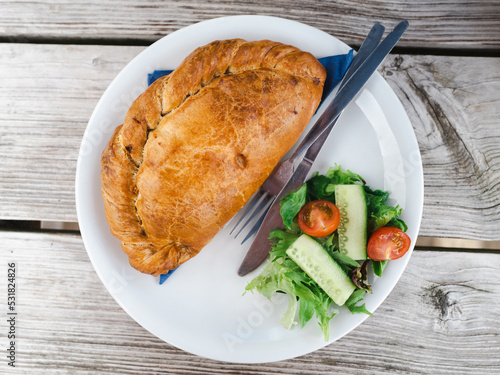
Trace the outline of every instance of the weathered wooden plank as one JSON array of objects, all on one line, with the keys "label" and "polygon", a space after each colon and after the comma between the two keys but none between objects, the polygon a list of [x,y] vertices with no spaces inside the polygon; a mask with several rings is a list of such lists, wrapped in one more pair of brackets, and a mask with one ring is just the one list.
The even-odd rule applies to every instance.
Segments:
[{"label": "weathered wooden plank", "polygon": [[[87,122],[95,105],[107,86],[125,64],[144,48],[142,47],[7,44],[0,44],[0,155],[2,162],[0,169],[0,219],[76,221],[74,197],[74,180],[79,144]],[[425,183],[425,205],[421,236],[500,240],[500,158],[498,117],[500,113],[500,59],[494,58],[394,55],[387,59],[380,71],[394,89],[409,115],[418,138],[424,163]]]},{"label": "weathered wooden plank", "polygon": [[308,0],[304,1],[239,1],[225,0],[214,3],[203,1],[123,1],[119,2],[94,0],[83,3],[56,0],[52,1],[2,1],[0,16],[0,37],[11,42],[38,40],[126,40],[143,43],[150,43],[178,29],[200,21],[231,15],[250,14],[277,16],[305,23],[330,33],[353,45],[359,45],[369,27],[376,21],[390,25],[401,19],[409,19],[411,27],[398,45],[407,47],[413,47],[469,49],[498,49],[500,45],[500,3],[493,1],[463,1],[443,0],[431,2],[422,0],[409,2],[380,0],[366,2],[362,0],[343,2]]},{"label": "weathered wooden plank", "polygon": [[0,216],[7,219],[49,220],[76,221],[74,186],[76,163],[81,140],[90,115],[106,87],[131,58],[141,51],[144,47],[113,47],[38,45],[15,45],[5,44],[0,46],[0,80],[2,84],[0,88],[0,156],[4,162],[0,170],[0,195],[3,206]]},{"label": "weathered wooden plank", "polygon": [[[17,343],[17,368],[13,370],[3,363],[2,373],[73,374],[150,374],[171,373],[194,374],[325,374],[330,373],[357,374],[361,371],[372,374],[492,374],[500,372],[500,301],[500,283],[498,277],[500,270],[500,255],[491,253],[416,251],[399,283],[379,309],[358,328],[340,340],[319,351],[292,360],[258,365],[239,365],[208,360],[186,353],[163,342],[140,327],[122,310],[104,288],[92,268],[79,236],[73,235],[0,231],[2,274],[6,274],[7,263],[13,261],[17,263],[17,328],[19,333]],[[6,283],[0,283],[0,294],[6,296]],[[0,330],[6,332],[6,319],[0,319]],[[6,347],[6,335],[1,335],[0,342],[2,349]]]},{"label": "weathered wooden plank", "polygon": [[[500,105],[500,59],[467,57],[455,58],[432,56],[399,56],[389,59],[382,69],[382,73],[403,103],[413,125],[418,140],[424,166],[425,198],[422,233],[433,233],[437,236],[461,238],[464,233],[466,238],[500,239],[500,183],[498,166],[500,161],[500,131],[498,118]],[[488,231],[492,236],[483,236]]]}]

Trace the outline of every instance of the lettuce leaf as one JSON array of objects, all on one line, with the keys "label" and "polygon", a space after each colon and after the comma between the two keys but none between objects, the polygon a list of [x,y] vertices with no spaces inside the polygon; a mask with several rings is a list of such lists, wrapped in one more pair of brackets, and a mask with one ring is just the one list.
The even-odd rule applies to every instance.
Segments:
[{"label": "lettuce leaf", "polygon": [[332,183],[337,184],[354,184],[358,182],[365,184],[365,180],[359,175],[348,170],[343,170],[341,166],[336,164],[335,167],[330,167],[325,175],[332,180]]},{"label": "lettuce leaf", "polygon": [[334,193],[336,184],[351,184],[360,183],[364,185],[365,183],[364,179],[360,176],[348,170],[343,170],[341,166],[335,164],[335,167],[330,168],[324,176],[317,173],[307,182],[308,190],[308,200],[323,199],[328,200],[335,203],[335,197]]},{"label": "lettuce leaf", "polygon": [[[245,291],[257,291],[269,299],[277,292],[286,293],[288,301],[288,305],[280,323],[289,330],[297,322],[302,328],[315,315],[322,330],[325,341],[329,339],[329,322],[336,313],[330,312],[331,299],[284,251],[298,238],[300,234],[291,233],[278,229],[271,232],[271,236],[273,247],[271,253],[271,259],[262,272],[247,284]],[[294,320],[298,309],[298,322]]]},{"label": "lettuce leaf", "polygon": [[388,261],[387,260],[383,261],[377,261],[371,260],[371,263],[373,271],[376,276],[381,277],[382,275],[382,273],[386,266]]},{"label": "lettuce leaf", "polygon": [[[382,190],[373,190],[368,187],[362,177],[348,170],[344,171],[340,166],[336,165],[324,175],[315,173],[312,178],[300,187],[297,191],[290,194],[280,201],[280,212],[286,230],[279,229],[273,230],[270,234],[272,249],[270,253],[270,261],[261,273],[247,284],[245,293],[257,291],[269,299],[276,293],[285,293],[289,304],[280,322],[287,330],[297,323],[303,328],[315,315],[326,342],[329,337],[329,323],[335,314],[332,309],[333,301],[285,252],[302,233],[295,218],[299,211],[307,202],[317,199],[325,199],[335,203],[335,184],[363,184],[365,190],[368,215],[368,235],[378,228],[388,225],[407,231],[407,227],[404,221],[398,218],[403,210],[399,206],[393,207],[387,204],[389,193]],[[356,268],[360,267],[359,263],[337,251],[338,241],[337,234],[333,232],[331,236],[316,239],[348,275]],[[353,313],[363,313],[372,315],[362,302],[366,291],[362,289],[356,289],[344,305]],[[381,276],[387,262],[381,262],[371,261],[373,270],[377,276]],[[298,312],[298,321],[295,320]]]},{"label": "lettuce leaf", "polygon": [[399,228],[401,230],[405,232],[408,230],[408,227],[404,221],[398,218],[392,218],[387,225],[393,227]]},{"label": "lettuce leaf", "polygon": [[341,252],[335,251],[330,253],[332,257],[339,265],[344,271],[348,275],[352,270],[361,266],[359,263],[348,256],[340,253]]},{"label": "lettuce leaf", "polygon": [[357,304],[362,301],[364,296],[364,294],[367,292],[363,289],[356,289],[351,295],[345,303],[345,305],[351,312],[352,313],[364,313],[369,315],[373,315],[371,312],[366,309],[366,305],[364,302],[361,306]]},{"label": "lettuce leaf", "polygon": [[306,204],[306,199],[307,185],[303,184],[297,191],[291,193],[285,197],[280,201],[280,213],[282,217],[285,228],[292,231],[292,224],[295,217],[303,206]]},{"label": "lettuce leaf", "polygon": [[271,243],[272,249],[270,253],[275,259],[283,258],[287,258],[286,250],[287,250],[300,235],[300,234],[291,233],[280,229],[274,229],[270,234],[269,238]]},{"label": "lettuce leaf", "polygon": [[395,226],[405,231],[407,230],[407,225],[400,219],[396,219],[402,214],[402,208],[398,205],[395,207],[385,204],[389,196],[388,192],[380,190],[373,190],[369,187],[365,185],[364,188],[367,202],[368,214],[368,232],[370,236],[374,231],[391,223],[392,226]]},{"label": "lettuce leaf", "polygon": [[288,306],[286,311],[281,320],[282,325],[287,329],[290,329],[294,323],[294,319],[298,305],[294,286],[292,280],[285,275],[286,271],[286,267],[284,267],[278,262],[270,262],[260,274],[249,283],[246,285],[246,291],[251,291],[256,290],[261,294],[270,300],[275,293],[280,292],[286,293],[288,297]]}]

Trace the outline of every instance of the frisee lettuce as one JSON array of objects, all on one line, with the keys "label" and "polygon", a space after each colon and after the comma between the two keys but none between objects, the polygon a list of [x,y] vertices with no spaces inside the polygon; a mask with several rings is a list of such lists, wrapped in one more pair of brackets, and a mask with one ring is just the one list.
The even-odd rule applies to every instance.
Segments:
[{"label": "frisee lettuce", "polygon": [[329,310],[332,302],[330,298],[293,260],[289,258],[285,251],[299,236],[299,235],[283,231],[278,229],[271,232],[270,238],[272,238],[273,245],[273,249],[271,253],[271,260],[266,266],[263,271],[246,286],[246,291],[257,291],[269,299],[277,292],[282,292],[286,294],[288,299],[288,306],[281,320],[282,325],[289,330],[295,323],[295,317],[298,309],[299,324],[301,328],[316,315],[319,324],[323,332],[325,342],[329,337],[329,322],[336,313]]}]

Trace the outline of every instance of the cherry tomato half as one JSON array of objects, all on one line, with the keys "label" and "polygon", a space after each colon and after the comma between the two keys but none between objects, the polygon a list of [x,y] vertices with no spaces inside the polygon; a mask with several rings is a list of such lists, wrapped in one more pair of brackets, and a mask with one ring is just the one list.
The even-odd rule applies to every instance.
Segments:
[{"label": "cherry tomato half", "polygon": [[367,251],[368,257],[377,261],[392,260],[400,258],[407,252],[410,246],[411,240],[407,234],[398,228],[390,227],[383,227],[376,230],[371,236],[368,242]]},{"label": "cherry tomato half", "polygon": [[298,222],[299,226],[304,233],[316,237],[324,237],[329,235],[337,229],[340,221],[340,213],[336,205],[326,200],[317,200],[309,202],[303,206],[298,215]]}]

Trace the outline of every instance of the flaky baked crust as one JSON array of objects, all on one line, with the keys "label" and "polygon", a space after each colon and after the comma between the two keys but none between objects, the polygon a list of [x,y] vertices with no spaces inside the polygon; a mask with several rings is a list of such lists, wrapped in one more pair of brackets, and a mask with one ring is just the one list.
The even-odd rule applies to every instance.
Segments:
[{"label": "flaky baked crust", "polygon": [[298,139],[319,104],[326,74],[324,68],[313,56],[294,47],[270,41],[247,42],[240,39],[213,42],[197,49],[188,56],[174,72],[156,81],[134,101],[127,114],[124,123],[116,129],[101,157],[101,183],[106,215],[112,234],[119,239],[133,267],[142,272],[156,276],[175,268],[197,254],[244,205],[264,181],[279,161]]}]

